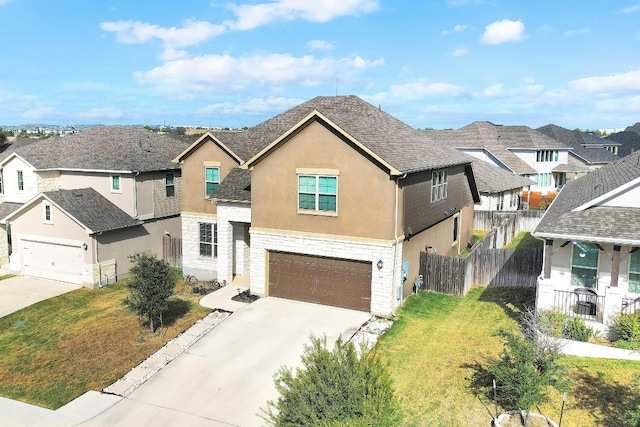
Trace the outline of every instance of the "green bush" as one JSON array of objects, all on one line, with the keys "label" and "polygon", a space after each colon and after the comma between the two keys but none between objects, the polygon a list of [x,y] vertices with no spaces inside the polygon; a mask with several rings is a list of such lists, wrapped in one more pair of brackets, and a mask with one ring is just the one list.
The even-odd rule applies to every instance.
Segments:
[{"label": "green bush", "polygon": [[618,314],[615,319],[612,327],[621,340],[632,342],[640,342],[640,311],[630,314]]},{"label": "green bush", "polygon": [[568,316],[559,312],[550,310],[541,310],[538,312],[537,323],[538,330],[542,333],[557,338],[563,338],[564,336],[565,326]]},{"label": "green bush", "polygon": [[624,414],[623,419],[623,427],[640,427],[640,405],[638,405],[635,410],[629,410]]},{"label": "green bush", "polygon": [[576,317],[572,318],[568,318],[565,323],[564,330],[564,337],[568,339],[585,342],[587,342],[594,338],[598,335],[596,331],[591,327],[586,325],[585,321],[582,318]]},{"label": "green bush", "polygon": [[275,376],[275,386],[280,395],[277,401],[269,401],[263,415],[269,425],[279,427],[312,426],[389,427],[400,425],[402,419],[390,376],[379,358],[373,354],[362,351],[363,355],[359,356],[353,344],[337,340],[332,351],[327,348],[326,338],[321,339],[312,337],[310,346],[306,344],[302,358],[302,366],[294,371],[283,366]]}]

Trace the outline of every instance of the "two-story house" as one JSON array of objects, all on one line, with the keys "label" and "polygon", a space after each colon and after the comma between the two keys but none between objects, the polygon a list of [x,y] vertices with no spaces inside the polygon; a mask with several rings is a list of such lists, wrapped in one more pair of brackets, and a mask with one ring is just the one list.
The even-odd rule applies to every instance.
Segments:
[{"label": "two-story house", "polygon": [[456,255],[471,240],[474,203],[479,201],[470,158],[451,148],[434,143],[424,132],[416,130],[355,96],[316,97],[243,132],[209,132],[174,160],[182,164],[184,185],[190,189],[183,194],[183,269],[185,273],[215,277],[229,281],[238,275],[249,276],[251,293],[281,297],[366,311],[385,316],[389,316],[411,291],[419,270],[419,253],[429,246],[442,254]]},{"label": "two-story house", "polygon": [[9,233],[7,243],[2,245],[4,252],[2,263],[8,262],[11,270],[25,274],[92,286],[99,286],[127,273],[130,265],[129,254],[146,250],[162,255],[162,240],[165,235],[180,238],[181,185],[181,168],[170,160],[187,147],[187,143],[137,127],[129,126],[98,126],[73,135],[48,139],[16,149],[1,161],[1,222]]}]

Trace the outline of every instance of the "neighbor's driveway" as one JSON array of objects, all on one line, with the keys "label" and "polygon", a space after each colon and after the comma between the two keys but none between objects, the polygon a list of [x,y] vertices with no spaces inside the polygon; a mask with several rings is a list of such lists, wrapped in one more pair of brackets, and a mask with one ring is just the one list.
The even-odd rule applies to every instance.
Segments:
[{"label": "neighbor's driveway", "polygon": [[8,279],[0,280],[0,317],[2,317],[43,300],[69,292],[81,288],[81,286],[67,283],[35,278],[20,276],[16,276]]},{"label": "neighbor's driveway", "polygon": [[252,427],[266,424],[258,415],[268,400],[275,400],[278,395],[274,387],[273,376],[282,365],[299,366],[304,344],[309,343],[309,335],[324,336],[331,344],[341,334],[346,340],[371,317],[368,313],[268,297],[261,299],[237,311],[127,397],[82,426],[207,426],[211,427],[228,426]]}]

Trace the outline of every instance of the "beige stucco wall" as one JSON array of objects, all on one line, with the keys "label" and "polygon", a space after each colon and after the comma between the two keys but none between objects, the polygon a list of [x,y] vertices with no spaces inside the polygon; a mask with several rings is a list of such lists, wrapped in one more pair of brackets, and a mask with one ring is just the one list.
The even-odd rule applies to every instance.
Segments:
[{"label": "beige stucco wall", "polygon": [[[395,181],[389,179],[389,175],[318,122],[313,122],[255,165],[252,171],[252,226],[264,229],[280,229],[316,233],[383,239],[394,239]],[[298,213],[297,168],[322,169],[339,169],[337,217]]]},{"label": "beige stucco wall", "polygon": [[182,212],[195,213],[216,214],[216,204],[207,199],[205,191],[205,162],[220,162],[220,179],[223,180],[232,168],[239,166],[239,163],[213,142],[208,136],[184,161],[182,165],[182,186],[184,189],[182,200]]},{"label": "beige stucco wall", "polygon": [[111,174],[105,173],[75,172],[63,171],[61,175],[61,189],[75,189],[91,187],[132,217],[136,216],[134,189],[134,178],[132,174],[120,174],[120,182],[121,192],[111,192]]}]

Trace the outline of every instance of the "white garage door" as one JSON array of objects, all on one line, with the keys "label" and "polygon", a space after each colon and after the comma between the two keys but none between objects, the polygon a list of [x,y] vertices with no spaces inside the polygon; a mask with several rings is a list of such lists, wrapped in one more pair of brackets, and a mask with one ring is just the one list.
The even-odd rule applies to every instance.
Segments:
[{"label": "white garage door", "polygon": [[81,247],[33,241],[23,241],[22,245],[23,263],[23,271],[25,275],[78,284],[82,284],[82,275],[84,264],[84,260],[83,251]]}]

